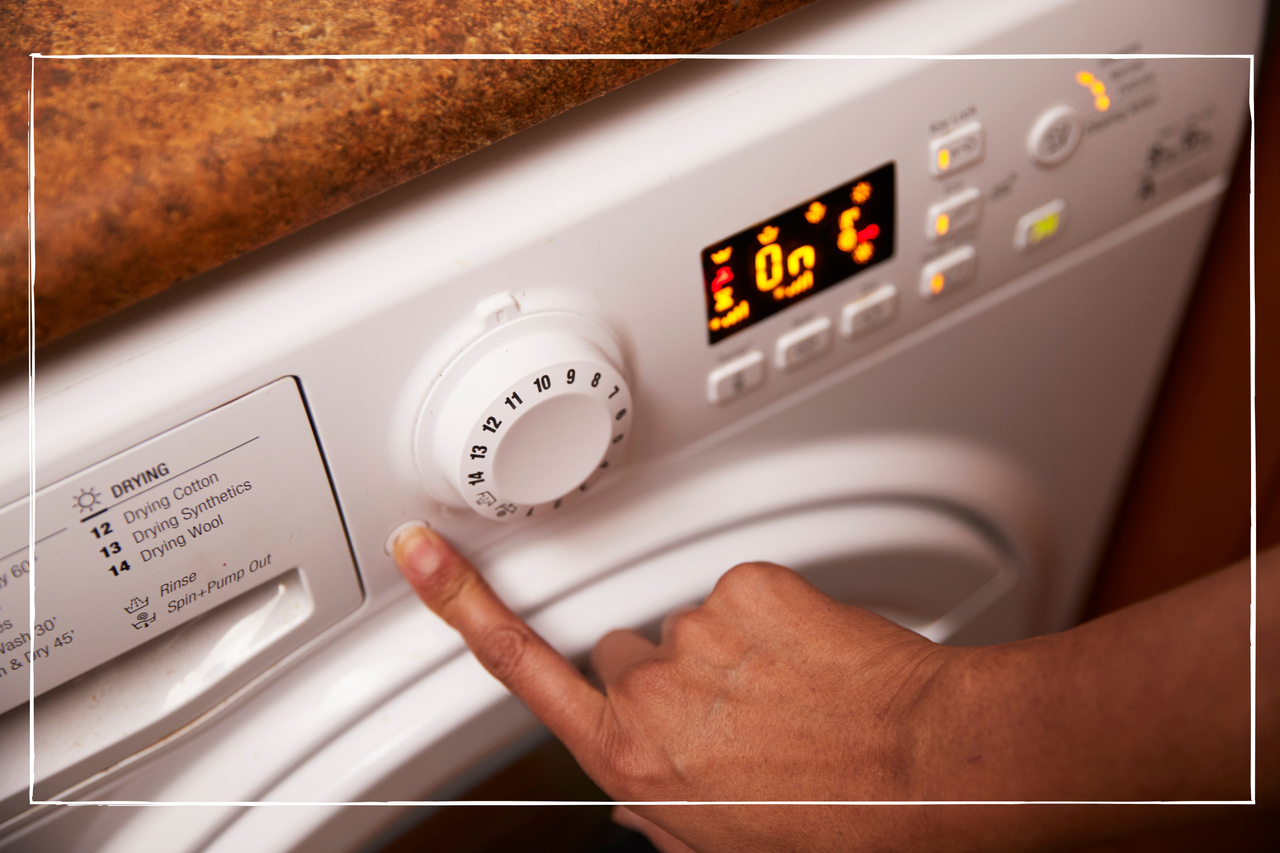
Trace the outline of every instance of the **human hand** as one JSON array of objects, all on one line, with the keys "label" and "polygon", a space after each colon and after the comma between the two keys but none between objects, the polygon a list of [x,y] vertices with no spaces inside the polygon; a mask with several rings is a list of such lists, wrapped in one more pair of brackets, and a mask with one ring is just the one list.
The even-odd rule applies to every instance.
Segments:
[{"label": "human hand", "polygon": [[[915,799],[920,754],[914,733],[934,676],[957,654],[872,613],[831,600],[790,570],[772,564],[743,564],[727,572],[701,606],[678,612],[664,622],[658,646],[633,631],[612,631],[597,644],[590,660],[606,691],[602,694],[498,599],[474,568],[432,531],[412,527],[396,541],[396,562],[424,602],[460,633],[480,662],[547,724],[601,788],[620,801],[739,801]],[[716,850],[847,849],[855,837],[871,844],[879,826],[898,823],[895,814],[873,821],[864,811],[853,829],[847,820],[814,819],[814,811],[785,807],[751,810],[749,822],[741,808],[636,806],[634,811],[703,853]]]}]

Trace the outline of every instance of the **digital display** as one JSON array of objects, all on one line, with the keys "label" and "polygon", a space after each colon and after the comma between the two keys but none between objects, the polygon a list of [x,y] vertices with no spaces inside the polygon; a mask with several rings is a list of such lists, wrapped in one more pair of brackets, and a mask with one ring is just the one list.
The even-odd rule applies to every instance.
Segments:
[{"label": "digital display", "polygon": [[895,164],[891,162],[703,249],[702,254],[709,340],[713,344],[812,295],[892,257],[894,249]]}]

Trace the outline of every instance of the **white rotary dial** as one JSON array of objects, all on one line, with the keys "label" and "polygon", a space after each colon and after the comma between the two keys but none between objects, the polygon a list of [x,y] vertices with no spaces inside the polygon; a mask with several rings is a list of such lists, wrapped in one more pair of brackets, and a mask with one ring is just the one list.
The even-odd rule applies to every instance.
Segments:
[{"label": "white rotary dial", "polygon": [[501,328],[502,334],[481,338],[447,369],[429,395],[418,431],[418,462],[430,482],[447,484],[451,494],[440,495],[451,503],[460,503],[493,520],[514,521],[550,513],[587,491],[619,455],[628,438],[632,417],[630,392],[623,374],[595,342],[534,315]]}]

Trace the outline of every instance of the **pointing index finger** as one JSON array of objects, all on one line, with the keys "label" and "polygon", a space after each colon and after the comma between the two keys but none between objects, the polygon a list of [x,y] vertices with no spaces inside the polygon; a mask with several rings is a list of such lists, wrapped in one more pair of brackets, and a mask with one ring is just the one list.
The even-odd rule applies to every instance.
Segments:
[{"label": "pointing index finger", "polygon": [[450,626],[457,630],[480,663],[524,702],[580,759],[594,755],[605,699],[572,664],[551,647],[501,601],[474,567],[437,534],[422,525],[407,527],[395,540],[394,555],[399,569],[423,602]]}]

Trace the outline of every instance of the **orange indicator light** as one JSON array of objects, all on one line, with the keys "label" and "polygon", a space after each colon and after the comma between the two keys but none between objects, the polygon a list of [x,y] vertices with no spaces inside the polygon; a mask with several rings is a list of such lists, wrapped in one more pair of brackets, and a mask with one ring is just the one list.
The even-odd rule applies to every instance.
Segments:
[{"label": "orange indicator light", "polygon": [[858,204],[862,204],[868,200],[872,191],[871,185],[864,181],[856,184],[851,192],[851,200]]},{"label": "orange indicator light", "polygon": [[827,207],[818,201],[814,201],[809,207],[805,213],[805,217],[807,221],[813,224],[819,223],[824,218]]},{"label": "orange indicator light", "polygon": [[763,245],[767,245],[774,242],[777,238],[780,230],[774,226],[766,226],[757,236],[758,241]]},{"label": "orange indicator light", "polygon": [[733,287],[724,287],[714,293],[715,309],[716,313],[723,313],[728,311],[734,307]]},{"label": "orange indicator light", "polygon": [[1077,83],[1088,88],[1094,97],[1095,108],[1101,112],[1106,111],[1110,105],[1110,99],[1106,92],[1105,84],[1090,72],[1080,71],[1074,76]]},{"label": "orange indicator light", "polygon": [[709,323],[709,327],[712,331],[716,331],[729,328],[745,320],[750,315],[750,303],[745,300],[741,300],[724,318],[715,317],[710,319]]},{"label": "orange indicator light", "polygon": [[929,284],[930,290],[934,295],[941,293],[945,285],[945,279],[943,273],[939,272],[934,274],[931,278]]},{"label": "orange indicator light", "polygon": [[944,171],[948,169],[950,164],[951,156],[949,149],[945,148],[941,148],[938,152],[937,157],[937,162],[939,171]]},{"label": "orange indicator light", "polygon": [[949,215],[944,213],[937,216],[935,220],[935,233],[940,236],[946,234],[949,229]]},{"label": "orange indicator light", "polygon": [[730,258],[732,254],[732,246],[729,246],[711,254],[711,258],[713,263],[718,265],[726,263]]}]

